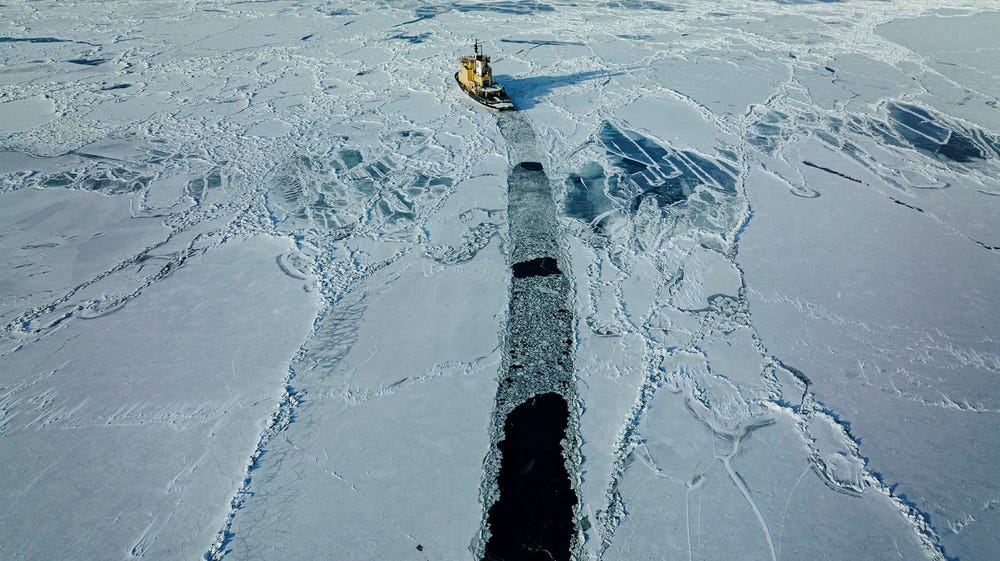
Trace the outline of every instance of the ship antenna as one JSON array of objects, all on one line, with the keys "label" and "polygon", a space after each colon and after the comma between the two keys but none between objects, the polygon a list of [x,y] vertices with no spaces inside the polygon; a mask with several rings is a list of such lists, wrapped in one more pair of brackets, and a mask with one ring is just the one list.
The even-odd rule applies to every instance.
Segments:
[{"label": "ship antenna", "polygon": [[477,38],[474,43],[474,51],[477,58],[480,54],[480,46]]}]

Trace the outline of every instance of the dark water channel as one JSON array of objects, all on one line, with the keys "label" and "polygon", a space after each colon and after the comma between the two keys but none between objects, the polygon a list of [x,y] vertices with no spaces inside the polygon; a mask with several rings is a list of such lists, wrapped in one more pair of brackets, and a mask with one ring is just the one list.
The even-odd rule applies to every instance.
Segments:
[{"label": "dark water channel", "polygon": [[557,260],[550,257],[541,257],[527,261],[516,263],[512,266],[512,271],[515,278],[526,278],[536,276],[544,276],[561,274],[561,270],[559,269]]},{"label": "dark water channel", "polygon": [[562,444],[568,424],[569,412],[565,399],[555,392],[536,396],[515,408],[507,417],[505,424],[505,439],[498,444],[503,457],[499,478],[500,500],[488,511],[492,534],[486,546],[485,560],[559,561],[568,560],[573,529],[573,507],[577,501],[571,486],[562,453]]}]

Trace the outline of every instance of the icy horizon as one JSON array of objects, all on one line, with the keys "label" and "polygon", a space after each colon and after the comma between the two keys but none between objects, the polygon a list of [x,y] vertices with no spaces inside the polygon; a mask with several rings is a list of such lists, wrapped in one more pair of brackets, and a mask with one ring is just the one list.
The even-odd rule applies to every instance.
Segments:
[{"label": "icy horizon", "polygon": [[[288,2],[10,2],[0,5],[0,471],[0,557],[7,559],[478,559],[502,551],[498,537],[541,527],[551,511],[561,559],[895,559],[968,560],[1000,558],[1000,487],[992,471],[1000,456],[1000,294],[1000,38],[1000,1],[763,0],[566,2],[561,0]],[[452,74],[478,38],[518,111],[498,114],[477,105],[458,89]],[[529,529],[499,530],[503,515]]]}]

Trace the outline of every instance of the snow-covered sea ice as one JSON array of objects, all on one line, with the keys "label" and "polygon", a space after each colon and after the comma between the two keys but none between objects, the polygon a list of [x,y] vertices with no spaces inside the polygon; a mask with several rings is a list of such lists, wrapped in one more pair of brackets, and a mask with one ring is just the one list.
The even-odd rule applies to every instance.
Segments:
[{"label": "snow-covered sea ice", "polygon": [[[1000,294],[1000,38],[1000,2],[760,0],[570,2],[561,0],[345,2],[128,2],[7,2],[0,6],[0,453],[0,559],[466,559],[491,551],[490,509],[503,503],[501,477],[561,473],[555,489],[572,491],[564,513],[574,559],[1000,559],[1000,486],[992,473],[1000,457]],[[519,111],[498,116],[473,103],[456,86],[452,75],[477,38]],[[561,420],[547,453],[501,474],[503,451],[516,463],[515,434],[505,442],[507,413],[532,402]],[[542,174],[546,188],[525,199],[518,182]],[[559,366],[519,381],[510,373],[547,363]],[[538,413],[527,406],[511,422]]]}]

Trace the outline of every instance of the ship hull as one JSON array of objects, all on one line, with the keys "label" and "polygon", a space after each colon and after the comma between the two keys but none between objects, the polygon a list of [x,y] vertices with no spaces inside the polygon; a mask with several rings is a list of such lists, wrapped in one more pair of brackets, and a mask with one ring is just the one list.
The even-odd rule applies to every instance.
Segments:
[{"label": "ship hull", "polygon": [[492,99],[483,97],[468,89],[464,86],[459,78],[459,74],[457,71],[454,75],[456,81],[463,92],[479,104],[495,111],[507,111],[515,109],[511,100],[506,94],[503,98]]}]

